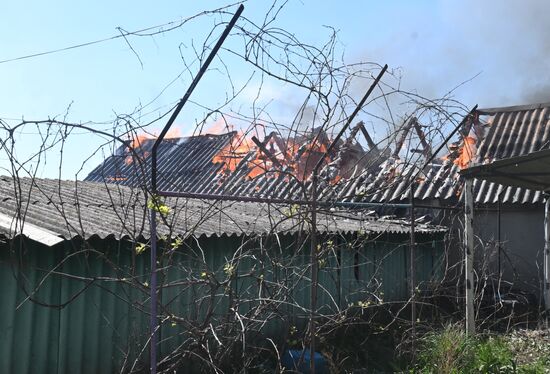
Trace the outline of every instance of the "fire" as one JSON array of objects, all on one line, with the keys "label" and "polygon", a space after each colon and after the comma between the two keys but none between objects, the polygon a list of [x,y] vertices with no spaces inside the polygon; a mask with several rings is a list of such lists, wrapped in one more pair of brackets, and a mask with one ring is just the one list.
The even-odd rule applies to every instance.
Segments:
[{"label": "fire", "polygon": [[231,131],[233,131],[233,125],[227,123],[225,119],[221,117],[211,124],[204,132],[208,134],[219,134]]},{"label": "fire", "polygon": [[338,183],[342,178],[340,175],[336,175],[333,180],[330,181],[330,183],[334,185]]},{"label": "fire", "polygon": [[457,165],[460,169],[464,169],[469,167],[470,163],[475,155],[476,153],[476,139],[471,136],[466,136],[463,141],[463,143],[459,150],[459,154],[457,158],[453,161],[455,165]]},{"label": "fire", "polygon": [[228,145],[212,158],[212,163],[223,163],[224,165],[221,171],[224,174],[228,175],[237,170],[237,169],[246,158],[247,165],[248,170],[247,177],[252,179],[264,173],[272,167],[272,162],[264,156],[252,140],[239,131],[232,139]]},{"label": "fire", "polygon": [[241,131],[235,136],[234,136],[228,145],[224,148],[217,154],[216,154],[212,160],[213,163],[224,163],[224,172],[228,173],[230,172],[234,172],[243,159],[252,151],[250,144],[250,140],[247,139]]},{"label": "fire", "polygon": [[[224,165],[220,170],[221,174],[228,175],[237,170],[240,165],[245,166],[248,170],[246,177],[251,179],[264,174],[269,177],[276,177],[280,174],[276,171],[281,168],[291,172],[300,180],[308,179],[315,166],[327,151],[327,145],[317,140],[312,140],[283,139],[274,133],[265,139],[262,147],[257,146],[252,140],[239,131],[227,146],[212,158],[212,163],[220,163]],[[341,177],[337,175],[331,183],[337,183]],[[325,156],[325,163],[330,162],[330,156]],[[247,165],[242,165],[243,161]]]},{"label": "fire", "polygon": [[[128,165],[132,164],[134,162],[135,152],[142,153],[138,156],[142,159],[145,159],[150,156],[151,152],[149,151],[141,150],[144,144],[148,141],[154,139],[158,138],[158,131],[154,131],[152,134],[148,133],[144,133],[138,134],[134,137],[132,139],[128,148],[128,155],[125,159],[125,164]],[[177,127],[169,129],[164,138],[165,139],[175,139],[181,137],[181,130]]]}]

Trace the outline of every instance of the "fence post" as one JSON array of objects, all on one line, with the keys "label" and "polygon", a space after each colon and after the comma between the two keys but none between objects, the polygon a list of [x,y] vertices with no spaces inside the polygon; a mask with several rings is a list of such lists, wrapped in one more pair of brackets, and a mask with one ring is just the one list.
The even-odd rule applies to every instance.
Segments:
[{"label": "fence post", "polygon": [[465,180],[464,189],[464,193],[465,229],[464,235],[465,271],[465,286],[466,320],[466,334],[475,334],[475,323],[474,300],[474,273],[473,269],[474,251],[473,221],[474,215],[473,192],[473,179],[469,178]]},{"label": "fence post", "polygon": [[545,320],[546,328],[548,328],[548,324],[550,311],[550,196],[547,196],[545,203],[545,242],[543,259],[544,265],[544,279],[543,290],[545,310]]}]

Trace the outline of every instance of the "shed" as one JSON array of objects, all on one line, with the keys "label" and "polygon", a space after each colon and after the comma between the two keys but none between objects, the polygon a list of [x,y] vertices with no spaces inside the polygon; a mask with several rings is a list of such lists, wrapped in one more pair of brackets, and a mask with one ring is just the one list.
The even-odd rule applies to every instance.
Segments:
[{"label": "shed", "polygon": [[[147,197],[144,191],[123,186],[88,182],[39,179],[16,179],[1,177],[0,182],[0,227],[3,233],[0,256],[3,302],[0,307],[3,317],[0,323],[0,372],[127,372],[147,367],[147,353],[149,296]],[[168,198],[163,204],[171,210],[163,217],[171,224],[158,232],[165,246],[158,259],[162,273],[159,294],[161,301],[161,325],[160,354],[162,365],[170,365],[173,351],[192,346],[193,339],[210,329],[220,339],[240,339],[240,325],[246,326],[248,339],[280,341],[290,326],[301,326],[306,319],[309,301],[307,230],[299,207],[267,204],[207,202]],[[363,303],[401,302],[408,299],[408,225],[405,221],[374,219],[368,213],[330,210],[319,213],[322,259],[319,277],[319,314],[328,317],[340,313],[352,304]],[[427,290],[441,279],[444,228],[418,224],[416,257],[419,287]]]}]

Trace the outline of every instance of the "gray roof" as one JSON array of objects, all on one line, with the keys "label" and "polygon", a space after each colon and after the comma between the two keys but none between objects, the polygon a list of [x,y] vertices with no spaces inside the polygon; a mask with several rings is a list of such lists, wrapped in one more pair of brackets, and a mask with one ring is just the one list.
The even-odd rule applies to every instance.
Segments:
[{"label": "gray roof", "polygon": [[[479,110],[480,114],[485,114],[494,116],[488,132],[478,150],[474,165],[486,164],[501,159],[524,155],[550,148],[550,103],[542,104],[491,109]],[[501,200],[505,202],[527,204],[543,203],[543,196],[542,192],[519,187],[512,187],[475,179],[474,186],[475,198],[477,202],[488,203],[494,203],[498,201],[498,195],[502,193]]]},{"label": "gray roof", "polygon": [[[389,152],[375,148],[365,152],[359,147],[357,151],[349,148],[347,143],[329,156],[331,162],[323,169],[319,189],[321,199],[329,201],[394,203],[409,201],[410,180],[415,179],[415,199],[426,204],[437,202],[444,205],[458,204],[462,195],[463,178],[459,175],[460,169],[455,163],[462,140],[453,143],[455,150],[444,160],[436,159],[422,171],[410,161],[391,156]],[[229,144],[235,132],[221,135],[206,135],[162,143],[159,155],[159,190],[209,194],[299,200],[305,199],[310,192],[311,183],[307,178],[303,181],[288,176],[297,172],[288,166],[275,166],[258,176],[250,178],[250,168],[259,153],[255,151],[250,151],[230,174],[222,173],[223,164],[213,162],[213,157]],[[550,128],[549,123],[550,103],[477,110],[476,116],[487,116],[490,122],[480,125],[481,141],[477,148],[473,165],[485,164],[501,159],[550,148]],[[136,163],[127,166],[120,157],[113,156],[91,173],[86,180],[116,183],[133,186],[143,185],[150,175],[148,160],[145,156],[144,168],[137,170]],[[541,192],[518,187],[508,187],[485,181],[475,180],[474,185],[475,202],[485,204],[496,203],[500,194],[502,203],[538,204],[544,200]],[[350,160],[350,156],[357,156],[351,164],[360,166],[341,179],[334,178],[344,169],[342,161]],[[112,178],[118,169],[122,170],[122,178]],[[141,152],[146,153],[149,145],[145,143]],[[292,155],[298,159],[304,156]]]},{"label": "gray roof", "polygon": [[[230,132],[219,135],[208,134],[182,138],[165,139],[158,148],[158,187],[162,190],[177,188],[189,192],[202,192],[211,186],[215,185],[222,164],[212,162],[213,157],[230,144],[231,139],[235,136],[236,132]],[[99,182],[106,182],[135,187],[150,185],[151,163],[150,155],[155,139],[144,139],[137,143],[136,155],[129,152],[128,147],[123,145],[118,148],[114,155],[108,157],[86,177],[84,181]]]},{"label": "gray roof", "polygon": [[[401,163],[397,160],[384,162],[379,169],[365,174],[356,180],[342,181],[346,184],[333,191],[344,196],[354,196],[354,189],[363,192],[353,197],[353,201],[365,200],[383,202],[400,202],[409,200],[410,175],[417,175],[415,189],[415,200],[428,202],[439,201],[444,204],[458,203],[462,197],[463,179],[460,174],[460,169],[454,162],[458,154],[452,153],[444,160],[439,160],[427,166],[425,170],[419,171],[415,165]],[[484,126],[483,137],[478,146],[472,165],[487,164],[497,160],[524,155],[541,150],[550,149],[550,103],[476,110],[478,115],[488,116],[489,122]],[[475,179],[474,184],[474,201],[479,204],[496,204],[501,193],[501,203],[518,204],[539,204],[543,202],[542,192],[519,187],[505,186],[487,181]],[[456,148],[462,146],[463,141],[455,143]]]},{"label": "gray roof", "polygon": [[[9,177],[0,177],[0,217],[9,218],[0,221],[3,233],[12,236],[21,232],[15,226],[17,217],[21,217],[28,229],[29,236],[44,237],[62,237],[66,239],[100,237],[128,238],[138,240],[149,238],[149,218],[144,190],[117,185],[91,182],[23,178],[17,182]],[[182,236],[259,234],[273,232],[282,233],[295,232],[307,228],[299,217],[304,212],[296,207],[270,204],[201,201],[184,199],[167,198],[164,203],[171,209],[166,219],[173,229],[172,234]],[[318,216],[318,227],[321,232],[407,233],[410,225],[404,220],[375,219],[370,212],[339,211],[322,211]],[[418,223],[415,230],[425,233],[446,231],[443,227],[430,226]],[[159,224],[159,235],[169,234],[167,225]],[[56,240],[50,239],[53,245]]]},{"label": "gray roof", "polygon": [[490,163],[471,167],[462,171],[461,174],[467,178],[476,178],[493,182],[509,186],[514,186],[527,188],[535,190],[550,191],[550,149],[529,153],[525,155],[506,158],[494,161]]}]

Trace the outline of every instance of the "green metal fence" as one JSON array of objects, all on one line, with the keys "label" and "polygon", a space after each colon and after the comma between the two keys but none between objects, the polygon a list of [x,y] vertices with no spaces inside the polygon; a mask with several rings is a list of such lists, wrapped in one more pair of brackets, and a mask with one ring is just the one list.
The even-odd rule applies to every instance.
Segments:
[{"label": "green metal fence", "polygon": [[[149,253],[136,254],[132,243],[98,239],[88,242],[70,242],[51,248],[26,240],[16,240],[4,243],[0,249],[0,287],[2,298],[0,305],[0,372],[11,373],[101,373],[138,371],[147,368],[147,353],[149,296],[148,281]],[[162,316],[160,357],[186,343],[191,328],[204,328],[205,323],[229,323],[231,314],[262,313],[254,317],[267,321],[257,331],[263,336],[277,337],[289,324],[298,325],[306,321],[310,303],[309,256],[309,243],[295,235],[284,235],[277,237],[250,238],[241,236],[204,237],[188,239],[181,248],[164,255],[161,265],[162,270],[161,312]],[[320,260],[318,309],[320,314],[329,314],[361,301],[372,300],[403,301],[408,299],[408,235],[386,234],[370,240],[359,240],[355,235],[342,235],[322,238],[324,254]],[[440,279],[443,251],[441,234],[419,234],[416,255],[416,277],[421,287]],[[257,308],[261,302],[270,307]]]}]

